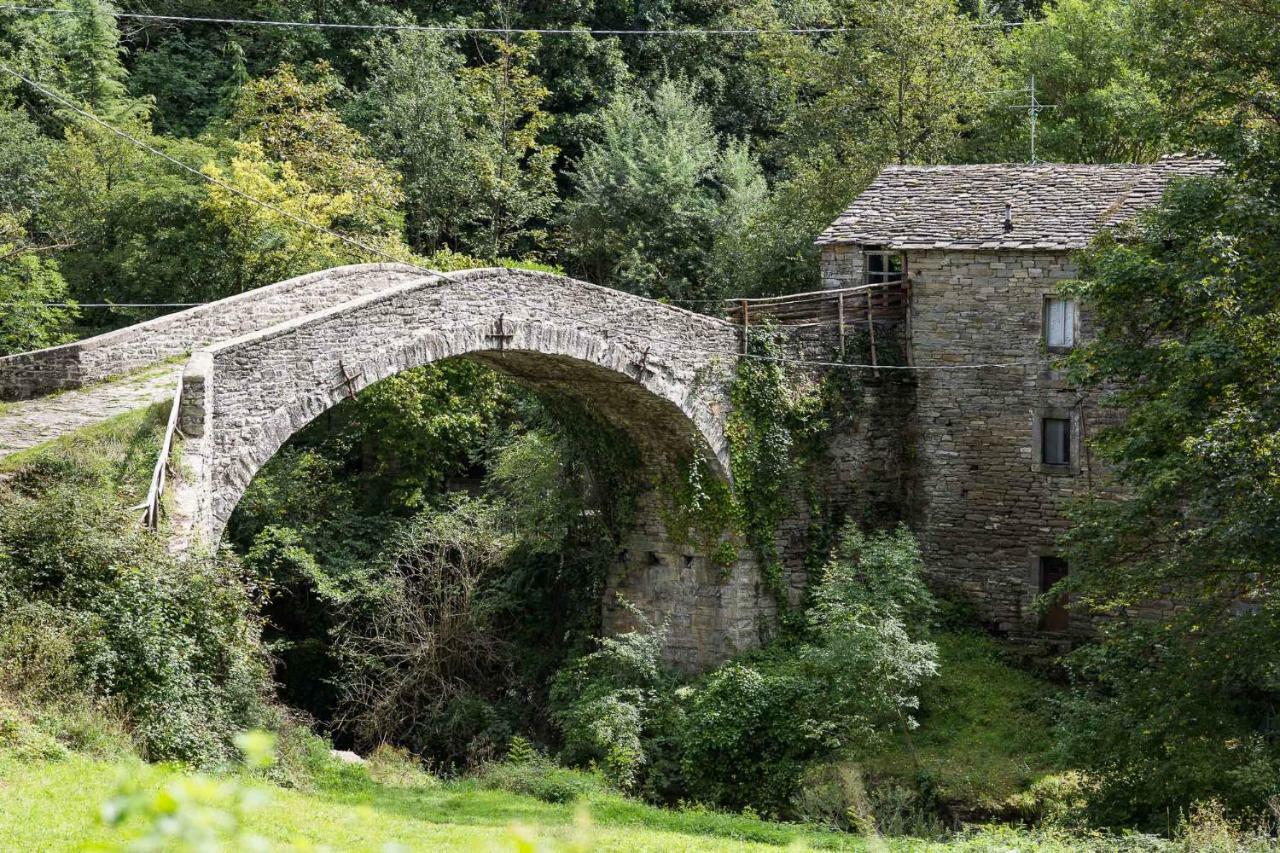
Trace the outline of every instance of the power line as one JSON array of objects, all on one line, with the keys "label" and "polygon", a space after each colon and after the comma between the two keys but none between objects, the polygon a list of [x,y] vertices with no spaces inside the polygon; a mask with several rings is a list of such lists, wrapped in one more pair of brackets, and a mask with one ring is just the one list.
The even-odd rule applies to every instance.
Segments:
[{"label": "power line", "polygon": [[[187,23],[331,30],[382,31],[399,31],[468,34],[568,36],[575,35],[608,36],[732,36],[777,34],[800,35],[825,35],[853,32],[864,28],[847,26],[758,28],[754,27],[634,29],[539,28],[469,26],[463,25],[374,24],[164,15],[108,10],[115,18],[172,23]],[[0,5],[0,11],[39,14],[82,14],[81,10],[17,5]],[[1008,22],[971,22],[967,26],[976,29],[1020,27],[1035,21],[1012,21]]]},{"label": "power line", "polygon": [[[187,164],[128,133],[117,128],[78,106],[65,97],[20,73],[1,61],[0,70],[117,136],[203,180],[220,187],[251,203],[272,211],[299,225],[324,233],[361,250],[390,262],[407,266],[440,281],[456,281],[447,273],[437,271],[397,257],[379,248],[368,245],[354,238],[297,216],[275,205],[252,196],[225,182]],[[937,370],[1002,369],[1032,366],[1039,362],[1017,362],[963,365],[878,365],[785,358],[745,352],[735,357],[813,367],[881,370]],[[656,343],[670,343],[667,339],[629,330],[623,330],[577,316],[564,314],[547,305],[531,303],[513,295],[508,295],[507,299],[538,312],[545,312],[573,323]],[[726,353],[694,345],[693,350],[719,356]]]},{"label": "power line", "polygon": [[86,308],[140,308],[163,307],[197,307],[210,303],[131,303],[97,302],[90,303],[82,302],[33,302],[9,301],[0,303],[1,307],[63,307]]}]

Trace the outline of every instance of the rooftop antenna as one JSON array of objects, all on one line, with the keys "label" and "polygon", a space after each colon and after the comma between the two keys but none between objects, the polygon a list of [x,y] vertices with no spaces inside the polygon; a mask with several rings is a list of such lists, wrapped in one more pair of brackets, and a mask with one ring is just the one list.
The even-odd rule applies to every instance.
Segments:
[{"label": "rooftop antenna", "polygon": [[1057,108],[1055,104],[1043,104],[1038,101],[1036,94],[1035,76],[1030,74],[1027,89],[1015,90],[1020,93],[1026,93],[1029,97],[1028,103],[1009,105],[1009,109],[1025,110],[1029,120],[1030,140],[1030,163],[1035,164],[1039,162],[1036,153],[1036,147],[1038,114],[1043,110]]}]

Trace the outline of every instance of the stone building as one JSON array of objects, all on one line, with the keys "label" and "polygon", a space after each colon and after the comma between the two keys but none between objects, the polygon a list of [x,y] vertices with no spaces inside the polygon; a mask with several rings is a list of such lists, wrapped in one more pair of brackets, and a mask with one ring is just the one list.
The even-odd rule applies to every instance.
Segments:
[{"label": "stone building", "polygon": [[1089,309],[1059,295],[1057,285],[1078,276],[1075,254],[1101,231],[1119,225],[1157,202],[1172,179],[1211,174],[1217,163],[1189,157],[1171,157],[1147,165],[984,165],[887,168],[818,238],[823,286],[833,289],[881,283],[901,288],[909,306],[901,329],[914,379],[902,394],[915,394],[898,425],[908,446],[909,487],[901,513],[914,523],[934,583],[970,601],[990,624],[1003,631],[1063,634],[1072,630],[1067,612],[1056,606],[1042,615],[1034,605],[1035,598],[1070,569],[1055,551],[1055,540],[1066,527],[1064,503],[1107,484],[1089,449],[1089,434],[1114,414],[1053,369],[1054,358],[1091,334]]}]

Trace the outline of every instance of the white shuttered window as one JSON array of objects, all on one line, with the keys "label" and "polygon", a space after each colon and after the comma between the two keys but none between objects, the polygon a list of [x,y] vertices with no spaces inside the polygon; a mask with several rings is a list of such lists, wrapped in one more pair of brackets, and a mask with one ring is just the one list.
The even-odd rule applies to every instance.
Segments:
[{"label": "white shuttered window", "polygon": [[1048,298],[1045,302],[1045,336],[1047,346],[1052,348],[1067,349],[1074,346],[1075,332],[1075,303],[1071,300],[1055,298]]}]

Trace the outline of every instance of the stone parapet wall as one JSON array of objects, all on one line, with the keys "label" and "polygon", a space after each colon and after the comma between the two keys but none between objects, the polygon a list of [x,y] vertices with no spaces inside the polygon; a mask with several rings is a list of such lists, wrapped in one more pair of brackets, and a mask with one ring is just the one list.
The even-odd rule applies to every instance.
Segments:
[{"label": "stone parapet wall", "polygon": [[420,275],[414,268],[393,263],[345,267],[299,277],[62,346],[0,358],[0,400],[26,399],[126,374],[168,358],[183,355],[212,342],[236,337],[390,287],[410,276]]}]

